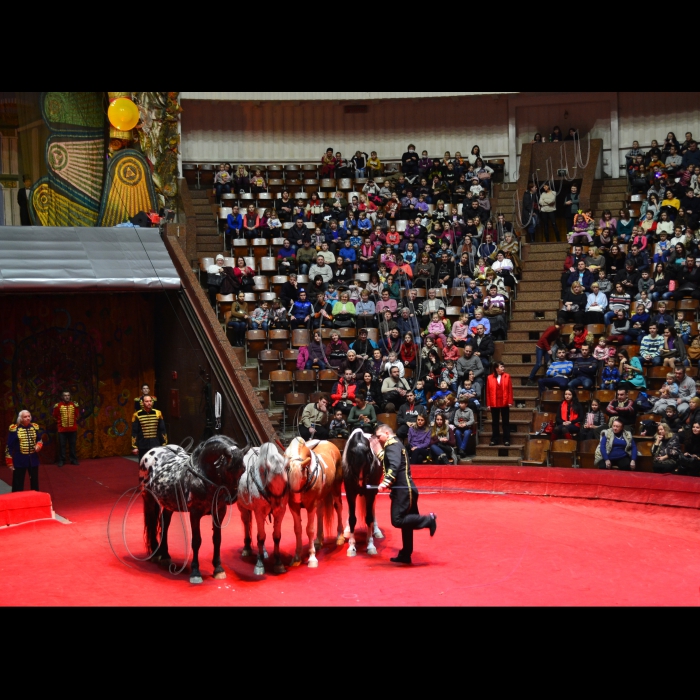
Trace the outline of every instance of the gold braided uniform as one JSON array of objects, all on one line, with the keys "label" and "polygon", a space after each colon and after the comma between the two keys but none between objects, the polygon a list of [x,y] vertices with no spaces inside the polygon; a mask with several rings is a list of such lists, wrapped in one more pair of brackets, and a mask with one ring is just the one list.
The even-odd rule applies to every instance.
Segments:
[{"label": "gold braided uniform", "polygon": [[132,421],[132,449],[138,449],[140,460],[150,449],[168,444],[167,437],[164,421],[162,415],[159,410],[152,409],[149,413],[145,410],[140,410],[134,413]]}]

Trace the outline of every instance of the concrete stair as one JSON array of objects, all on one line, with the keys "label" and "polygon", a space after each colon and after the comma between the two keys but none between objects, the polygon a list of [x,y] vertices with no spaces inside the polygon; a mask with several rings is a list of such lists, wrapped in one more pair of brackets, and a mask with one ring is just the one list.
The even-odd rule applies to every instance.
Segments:
[{"label": "concrete stair", "polygon": [[616,218],[619,209],[624,207],[629,199],[626,179],[621,178],[616,180],[608,179],[595,181],[592,189],[590,202],[596,221],[600,219],[604,210],[609,209]]},{"label": "concrete stair", "polygon": [[218,225],[216,204],[212,201],[210,191],[206,190],[191,190],[190,194],[195,214],[196,239],[197,257],[212,257],[220,253],[224,253],[224,238],[220,234]]}]

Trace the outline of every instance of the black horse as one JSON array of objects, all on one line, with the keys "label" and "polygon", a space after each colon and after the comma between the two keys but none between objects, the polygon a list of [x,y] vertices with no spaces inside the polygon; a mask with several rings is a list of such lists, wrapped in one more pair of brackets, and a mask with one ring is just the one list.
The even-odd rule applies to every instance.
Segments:
[{"label": "black horse", "polygon": [[148,452],[141,461],[140,474],[142,479],[144,507],[144,538],[151,560],[166,563],[170,561],[168,546],[168,529],[174,512],[189,512],[192,535],[191,543],[193,555],[191,568],[190,583],[199,584],[203,582],[199,566],[198,555],[202,540],[200,529],[201,517],[212,514],[214,554],[213,561],[215,579],[227,578],[220,560],[221,525],[226,515],[226,506],[236,500],[239,481],[244,469],[243,457],[247,447],[241,450],[231,438],[220,435],[211,438],[197,447],[191,456],[182,448],[175,446],[158,447]]},{"label": "black horse", "polygon": [[381,466],[370,446],[370,437],[359,429],[353,432],[347,441],[343,455],[343,476],[349,512],[348,525],[344,534],[349,543],[347,554],[350,558],[356,556],[357,551],[354,533],[357,522],[356,511],[356,500],[358,496],[363,497],[360,502],[360,516],[364,505],[364,515],[367,528],[367,554],[376,556],[377,552],[374,542],[374,538],[383,539],[384,536],[376,523],[374,513],[374,502],[378,492],[376,487],[381,483],[383,476],[383,471]]}]

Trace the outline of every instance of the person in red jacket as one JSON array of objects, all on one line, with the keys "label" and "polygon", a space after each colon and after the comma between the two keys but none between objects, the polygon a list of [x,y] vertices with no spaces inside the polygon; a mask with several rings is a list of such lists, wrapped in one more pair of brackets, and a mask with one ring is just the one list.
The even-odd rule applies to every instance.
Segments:
[{"label": "person in red jacket", "polygon": [[53,407],[53,417],[57,425],[59,443],[58,466],[63,467],[66,456],[66,446],[68,446],[70,460],[72,465],[78,465],[76,450],[77,434],[77,423],[79,416],[79,407],[77,402],[72,401],[70,392],[64,391],[62,394],[62,400]]},{"label": "person in red jacket", "polygon": [[350,412],[355,403],[357,386],[353,378],[352,370],[346,369],[344,374],[334,386],[331,398],[333,402],[332,406],[334,410],[341,410],[346,417]]},{"label": "person in red jacket", "polygon": [[552,345],[559,339],[562,326],[564,325],[563,319],[557,319],[556,323],[552,326],[546,329],[540,339],[536,344],[536,361],[527,382],[527,386],[536,386],[535,377],[546,356],[551,352]]},{"label": "person in red jacket", "polygon": [[505,365],[501,362],[495,362],[494,367],[494,373],[487,378],[486,397],[487,410],[490,410],[492,418],[492,437],[491,446],[499,445],[501,439],[500,435],[499,418],[503,421],[503,446],[510,447],[509,408],[514,404],[512,383],[510,375],[505,372]]}]

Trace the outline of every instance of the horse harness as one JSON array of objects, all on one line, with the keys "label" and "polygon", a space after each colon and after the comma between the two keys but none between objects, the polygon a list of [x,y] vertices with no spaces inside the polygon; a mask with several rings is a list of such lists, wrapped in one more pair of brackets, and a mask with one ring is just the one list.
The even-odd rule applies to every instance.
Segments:
[{"label": "horse harness", "polygon": [[[313,487],[318,479],[320,467],[322,464],[324,472],[324,477],[328,468],[321,456],[317,454],[311,449],[309,449],[311,456],[311,461],[314,466],[314,471],[310,478],[309,476],[305,485],[300,490],[296,491],[292,490],[288,483],[289,492],[293,494],[303,494],[309,492]],[[287,472],[292,468],[288,465],[286,468]]]},{"label": "horse harness", "polygon": [[[252,480],[259,493],[270,506],[273,506],[272,499],[277,500],[282,499],[289,489],[289,483],[286,484],[283,493],[279,495],[271,494],[268,489],[268,483],[264,486],[259,482],[256,472],[252,464],[248,471],[248,491],[250,494],[250,480]],[[260,448],[251,448],[251,451],[258,457],[260,452]]]}]

